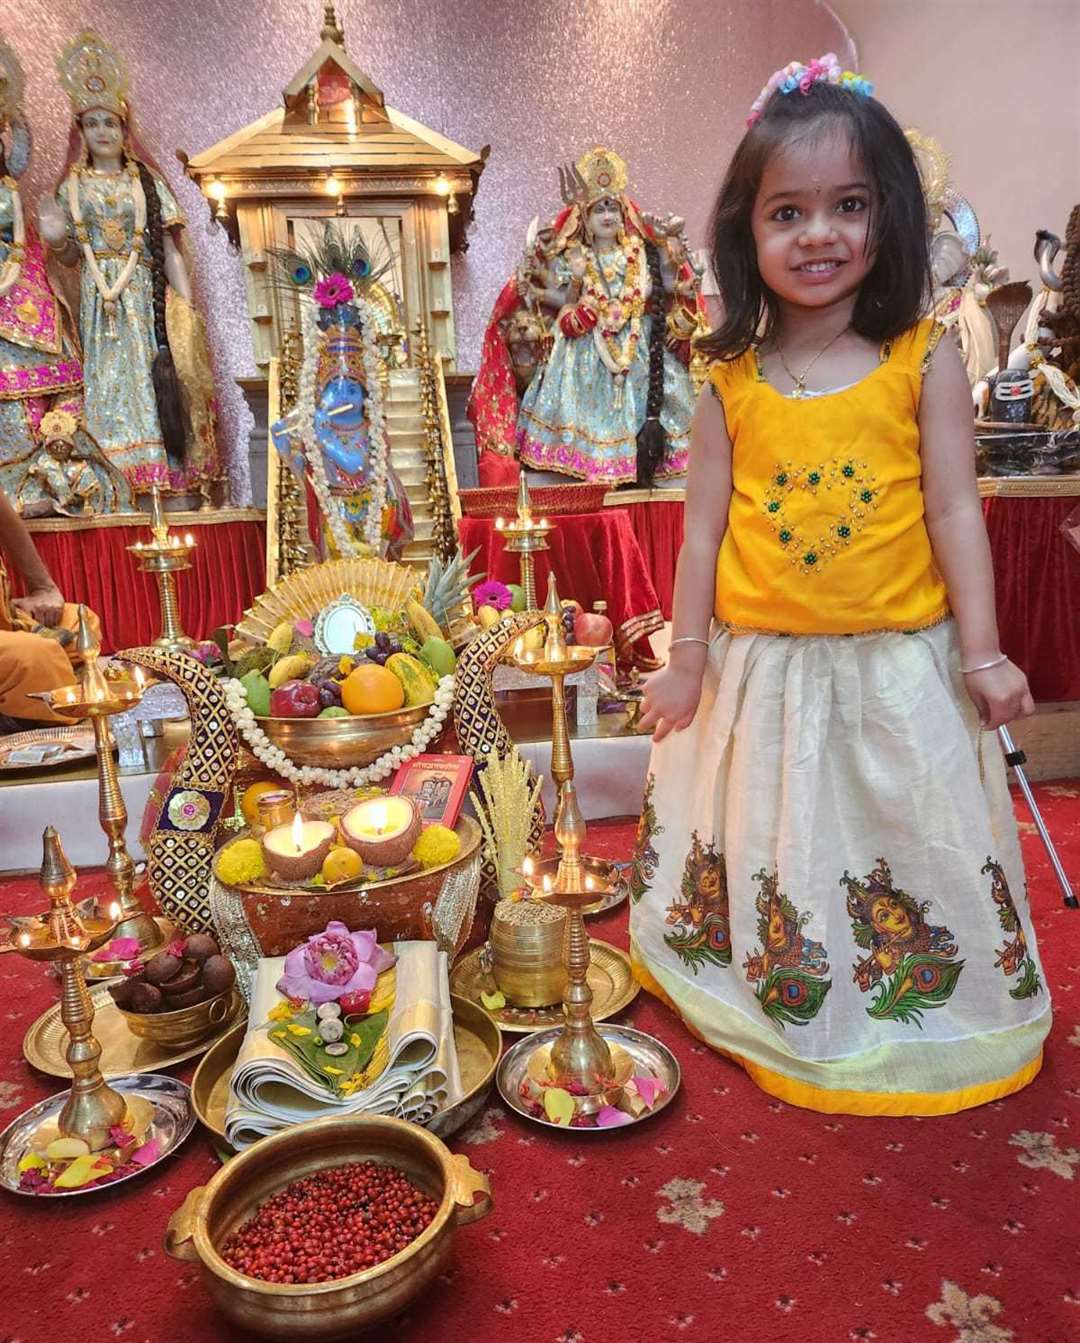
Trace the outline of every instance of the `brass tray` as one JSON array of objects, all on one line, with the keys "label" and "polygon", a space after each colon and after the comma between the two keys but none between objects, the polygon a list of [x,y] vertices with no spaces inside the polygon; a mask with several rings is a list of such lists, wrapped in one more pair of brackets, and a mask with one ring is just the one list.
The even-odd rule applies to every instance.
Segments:
[{"label": "brass tray", "polygon": [[[435,1116],[426,1127],[444,1139],[466,1126],[482,1109],[491,1091],[501,1051],[501,1040],[498,1029],[486,1011],[466,999],[451,994],[455,1041],[464,1096],[460,1101]],[[225,1117],[232,1071],[246,1031],[246,1020],[233,1026],[217,1040],[199,1063],[191,1083],[192,1104],[197,1117],[215,1138],[215,1145],[224,1157],[234,1153],[225,1136]]]},{"label": "brass tray", "polygon": [[[330,887],[309,882],[276,882],[268,880],[231,885],[220,883],[226,888],[248,894],[283,897],[296,893],[318,894],[384,890],[406,881],[439,873],[470,858],[480,845],[482,836],[478,822],[470,816],[461,815],[454,828],[461,841],[461,847],[457,855],[449,862],[426,868],[414,864],[392,877],[376,880],[364,876],[334,884]],[[243,830],[233,838],[250,838],[250,831]],[[217,855],[215,855],[215,879],[220,880],[216,873]]]},{"label": "brass tray", "polygon": [[[640,987],[632,972],[630,960],[626,952],[602,940],[590,939],[590,963],[587,981],[593,993],[592,1017],[596,1021],[605,1020],[622,1011],[636,996]],[[509,1005],[487,1014],[503,1032],[524,1034],[562,1026],[564,1018],[562,1004],[558,1003],[548,1007],[534,1008],[516,1008]],[[483,968],[482,958],[485,949],[480,947],[462,957],[451,970],[450,979],[451,994],[468,1000],[485,1011],[481,999],[481,992],[492,992],[496,987]]]},{"label": "brass tray", "polygon": [[[157,1072],[202,1054],[232,1027],[244,1002],[235,987],[223,1025],[205,1040],[180,1050],[170,1051],[152,1041],[133,1036],[126,1021],[113,1002],[107,987],[96,984],[88,990],[95,1012],[92,1030],[101,1047],[100,1069],[106,1078],[138,1073]],[[69,1079],[71,1075],[64,1056],[68,1041],[67,1031],[60,1018],[60,1006],[58,1002],[36,1020],[27,1031],[23,1041],[23,1053],[28,1062],[39,1071],[54,1077]]]}]

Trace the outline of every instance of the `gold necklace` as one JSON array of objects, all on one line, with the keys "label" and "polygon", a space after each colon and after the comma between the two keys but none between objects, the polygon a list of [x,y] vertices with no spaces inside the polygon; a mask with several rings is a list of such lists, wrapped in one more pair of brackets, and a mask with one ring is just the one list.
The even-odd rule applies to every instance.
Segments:
[{"label": "gold necklace", "polygon": [[801,375],[796,375],[789,366],[785,358],[778,339],[774,338],[774,342],[781,365],[794,384],[792,398],[801,398],[806,396],[806,377],[814,365],[831,346],[848,330],[850,326],[845,326],[830,339],[812,358],[802,371]]}]

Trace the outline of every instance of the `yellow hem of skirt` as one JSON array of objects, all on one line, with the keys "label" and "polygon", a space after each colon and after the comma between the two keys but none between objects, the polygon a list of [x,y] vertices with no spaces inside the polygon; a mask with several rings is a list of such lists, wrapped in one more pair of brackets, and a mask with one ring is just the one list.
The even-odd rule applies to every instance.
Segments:
[{"label": "yellow hem of skirt", "polygon": [[683,1017],[677,1006],[641,962],[634,958],[631,966],[635,977],[644,989],[669,1007],[693,1036],[742,1067],[762,1091],[789,1104],[825,1113],[889,1117],[947,1115],[992,1102],[1021,1090],[1036,1077],[1042,1066],[1043,1052],[1009,1076],[991,1082],[944,1092],[862,1092],[850,1090],[832,1090],[787,1077],[709,1041]]}]

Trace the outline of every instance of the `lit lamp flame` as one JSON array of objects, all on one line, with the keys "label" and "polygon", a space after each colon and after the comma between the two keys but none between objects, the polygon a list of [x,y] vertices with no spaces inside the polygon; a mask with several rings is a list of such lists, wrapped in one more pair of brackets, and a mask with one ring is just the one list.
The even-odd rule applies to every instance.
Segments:
[{"label": "lit lamp flame", "polygon": [[531,856],[527,856],[524,860],[522,866],[522,873],[526,880],[530,881],[533,875],[535,867],[534,861]]},{"label": "lit lamp flame", "polygon": [[133,678],[140,694],[146,689],[146,678],[143,669],[140,665],[136,664],[133,667]]},{"label": "lit lamp flame", "polygon": [[325,190],[328,195],[335,196],[340,196],[342,193],[341,181],[331,172],[327,177],[325,183]]},{"label": "lit lamp flame", "polygon": [[500,531],[505,527],[505,519],[501,515],[496,517],[494,525],[496,530]]},{"label": "lit lamp flame", "polygon": [[371,824],[373,831],[375,835],[380,835],[386,830],[388,822],[388,810],[385,804],[380,803],[372,806],[370,810]]},{"label": "lit lamp flame", "polygon": [[20,945],[24,947],[30,946],[31,942],[31,935],[26,931],[20,933],[18,939]]},{"label": "lit lamp flame", "polygon": [[444,197],[450,196],[451,192],[450,184],[444,173],[440,173],[435,180],[434,186],[437,194]]},{"label": "lit lamp flame", "polygon": [[208,184],[207,190],[210,197],[215,203],[215,217],[219,219],[226,219],[227,212],[225,203],[228,195],[228,190],[225,183],[219,179],[212,179]]},{"label": "lit lamp flame", "polygon": [[297,856],[303,852],[303,820],[299,810],[294,814],[292,826],[292,836],[295,849]]},{"label": "lit lamp flame", "polygon": [[113,900],[108,907],[108,912],[110,920],[114,922],[119,922],[122,911],[119,902]]},{"label": "lit lamp flame", "polygon": [[543,879],[543,889],[544,893],[550,893],[553,888],[552,878],[551,878],[550,874],[544,874]]}]

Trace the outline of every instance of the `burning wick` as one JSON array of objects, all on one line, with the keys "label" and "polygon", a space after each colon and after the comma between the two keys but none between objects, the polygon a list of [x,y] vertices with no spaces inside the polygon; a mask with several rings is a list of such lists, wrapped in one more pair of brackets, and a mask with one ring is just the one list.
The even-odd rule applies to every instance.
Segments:
[{"label": "burning wick", "polygon": [[144,672],[141,666],[135,664],[133,667],[133,678],[140,693],[146,689],[146,680]]},{"label": "burning wick", "polygon": [[383,805],[378,805],[371,808],[371,822],[375,836],[381,836],[387,828],[387,808]]},{"label": "burning wick", "polygon": [[31,943],[31,935],[25,931],[21,933],[20,932],[18,940],[21,946],[28,947]]},{"label": "burning wick", "polygon": [[593,881],[592,877],[587,875],[585,878],[585,889],[589,891],[593,890]]},{"label": "burning wick", "polygon": [[119,902],[113,901],[109,906],[108,912],[111,921],[118,922],[122,912]]},{"label": "burning wick", "polygon": [[552,879],[549,873],[543,876],[543,889],[544,893],[550,893],[552,890]]},{"label": "burning wick", "polygon": [[504,519],[501,515],[496,517],[495,522],[495,529],[499,531],[503,530],[505,523]]},{"label": "burning wick", "polygon": [[534,871],[535,864],[531,856],[526,856],[522,865],[522,873],[527,881],[531,881]]},{"label": "burning wick", "polygon": [[292,836],[296,854],[300,855],[303,851],[302,843],[303,839],[303,821],[300,812],[295,812],[292,827]]}]

